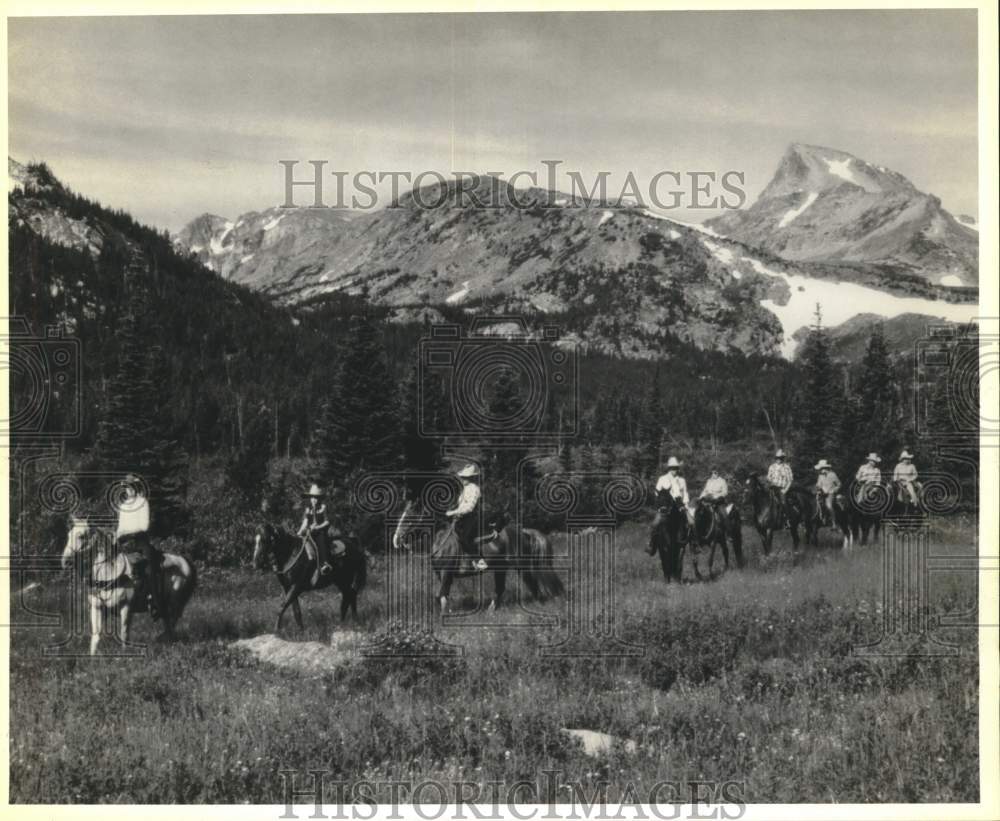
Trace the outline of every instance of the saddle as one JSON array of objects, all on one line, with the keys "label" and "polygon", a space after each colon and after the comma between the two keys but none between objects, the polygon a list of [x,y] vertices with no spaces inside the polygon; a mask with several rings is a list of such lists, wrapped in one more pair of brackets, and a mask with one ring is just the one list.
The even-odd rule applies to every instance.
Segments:
[{"label": "saddle", "polygon": [[113,558],[97,563],[92,567],[90,575],[90,582],[93,587],[103,589],[113,586],[123,577],[135,578],[134,569],[134,562],[130,560],[126,553],[120,552],[115,554]]}]

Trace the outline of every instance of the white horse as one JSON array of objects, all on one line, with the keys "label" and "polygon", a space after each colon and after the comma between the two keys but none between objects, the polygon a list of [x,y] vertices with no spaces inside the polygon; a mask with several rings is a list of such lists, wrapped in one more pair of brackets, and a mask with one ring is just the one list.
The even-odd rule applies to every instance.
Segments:
[{"label": "white horse", "polygon": [[[113,534],[108,530],[91,528],[87,520],[74,517],[62,558],[62,565],[65,570],[73,562],[87,589],[90,608],[90,655],[96,655],[107,612],[117,613],[120,620],[120,638],[123,645],[127,643],[132,614],[148,610],[144,595],[136,597],[137,587],[131,563],[125,553],[116,550]],[[181,555],[164,552],[162,561],[160,579],[168,610],[168,618],[164,619],[165,634],[170,636],[195,588],[197,575],[194,565]],[[144,591],[145,579],[138,579],[139,589]]]}]

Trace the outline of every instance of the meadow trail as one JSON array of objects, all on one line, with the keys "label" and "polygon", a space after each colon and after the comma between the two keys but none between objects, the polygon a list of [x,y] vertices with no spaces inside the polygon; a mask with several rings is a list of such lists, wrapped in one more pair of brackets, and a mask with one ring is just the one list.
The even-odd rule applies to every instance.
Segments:
[{"label": "meadow trail", "polygon": [[[15,802],[282,802],[281,770],[325,769],[336,779],[387,784],[391,780],[538,781],[545,770],[559,771],[561,799],[577,786],[606,783],[610,802],[622,797],[630,783],[641,795],[662,780],[738,780],[748,801],[968,801],[977,798],[978,685],[975,630],[955,628],[885,637],[881,547],[865,547],[844,555],[828,540],[793,557],[783,540],[770,557],[761,557],[756,533],[745,532],[749,568],[725,571],[717,555],[714,582],[665,585],[658,562],[641,552],[646,528],[627,524],[617,531],[614,584],[614,634],[637,651],[630,657],[594,657],[608,642],[566,635],[566,598],[519,605],[516,583],[504,608],[485,613],[475,580],[455,584],[454,614],[432,631],[387,631],[386,560],[374,556],[356,622],[339,623],[336,594],[311,594],[303,598],[304,631],[288,622],[279,637],[272,634],[279,589],[270,574],[206,568],[174,644],[150,643],[143,658],[116,658],[111,641],[99,659],[64,654],[86,649],[79,636],[53,657],[42,650],[66,636],[60,627],[14,629],[11,655],[11,800]],[[975,606],[975,575],[951,572],[933,580],[931,610],[958,614]],[[934,523],[931,548],[943,556],[975,553],[975,523],[956,519]],[[67,612],[67,593],[52,578],[25,594],[38,612]],[[589,751],[566,728],[604,734],[617,740]],[[136,641],[151,641],[149,621],[136,623]],[[381,640],[379,655],[358,652]],[[555,538],[556,555],[565,554],[565,542]],[[688,556],[684,578],[694,578]]]}]

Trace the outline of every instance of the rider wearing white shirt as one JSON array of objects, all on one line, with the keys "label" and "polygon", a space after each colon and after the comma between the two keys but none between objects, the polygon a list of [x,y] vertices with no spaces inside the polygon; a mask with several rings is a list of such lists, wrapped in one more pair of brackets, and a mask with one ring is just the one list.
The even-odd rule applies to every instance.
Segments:
[{"label": "rider wearing white shirt", "polygon": [[159,571],[162,557],[159,551],[153,547],[149,537],[151,518],[150,504],[136,475],[129,474],[125,479],[125,495],[119,507],[118,523],[116,530],[116,542],[120,549],[127,551],[131,550],[142,553],[145,567],[146,592],[151,604],[151,617],[165,616],[165,598],[162,594]]},{"label": "rider wearing white shirt", "polygon": [[[478,533],[478,511],[481,500],[481,490],[477,481],[479,474],[475,465],[468,465],[457,473],[462,482],[462,489],[456,506],[444,514],[454,522],[454,528],[463,556],[463,565],[474,551],[474,541]],[[482,572],[488,568],[484,558],[480,557],[471,564],[472,569]]]},{"label": "rider wearing white shirt", "polygon": [[[672,498],[683,502],[689,525],[693,523],[693,512],[690,506],[690,501],[686,481],[679,473],[681,462],[671,455],[667,463],[667,472],[661,475],[656,482],[655,489],[657,496],[665,492]],[[650,538],[647,551],[650,555],[655,555],[656,551],[653,534],[661,523],[663,518],[662,508],[658,506],[657,512],[650,533]]]}]

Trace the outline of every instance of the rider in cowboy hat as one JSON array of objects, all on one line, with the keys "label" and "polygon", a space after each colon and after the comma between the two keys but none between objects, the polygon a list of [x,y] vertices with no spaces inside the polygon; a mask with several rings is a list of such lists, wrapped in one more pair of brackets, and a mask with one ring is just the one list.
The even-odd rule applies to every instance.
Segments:
[{"label": "rider in cowboy hat", "polygon": [[116,543],[122,551],[141,553],[146,583],[146,594],[150,604],[150,615],[155,619],[166,615],[166,605],[160,583],[160,566],[163,556],[152,544],[149,537],[151,518],[149,501],[146,496],[143,482],[134,474],[129,473],[123,481],[124,493],[118,513],[118,522],[116,532]]},{"label": "rider in cowboy hat", "polygon": [[[689,524],[693,524],[693,512],[690,506],[690,501],[686,481],[678,472],[683,463],[673,456],[669,456],[666,467],[666,472],[659,477],[655,486],[655,491],[658,497],[662,493],[667,493],[670,497],[683,503]],[[653,534],[663,518],[662,507],[658,505],[657,513],[652,526],[650,540],[646,550],[650,555],[654,555],[656,551]]]},{"label": "rider in cowboy hat", "polygon": [[791,466],[785,461],[786,453],[780,448],[775,451],[775,459],[768,469],[766,480],[773,492],[777,494],[782,517],[786,516],[786,495],[793,482],[793,474]]},{"label": "rider in cowboy hat", "polygon": [[321,501],[323,494],[317,483],[313,483],[306,495],[309,501],[306,506],[302,523],[298,531],[298,536],[303,538],[306,550],[310,558],[316,561],[317,568],[313,576],[313,585],[317,583],[320,575],[328,575],[333,569],[328,560],[327,533],[330,527],[326,506]]},{"label": "rider in cowboy hat", "polygon": [[856,473],[855,480],[860,485],[872,483],[877,484],[881,482],[881,472],[878,466],[881,462],[880,457],[874,452],[870,452],[866,458],[866,460],[859,468]]},{"label": "rider in cowboy hat", "polygon": [[895,467],[893,474],[893,482],[903,487],[914,505],[918,505],[918,497],[916,489],[916,482],[918,477],[918,473],[915,466],[912,462],[913,456],[905,447],[899,457],[900,461]]},{"label": "rider in cowboy hat", "polygon": [[829,463],[823,458],[813,467],[818,473],[815,489],[817,497],[820,503],[821,516],[824,511],[829,514],[829,520],[823,519],[828,523],[833,521],[834,514],[833,501],[841,486],[841,482]]},{"label": "rider in cowboy hat", "polygon": [[[477,512],[481,499],[481,492],[478,482],[479,472],[475,465],[469,464],[457,472],[457,476],[462,482],[462,490],[455,507],[447,511],[445,515],[453,520],[455,532],[463,555],[463,570],[467,565],[469,555],[474,552],[474,543],[478,530]],[[471,563],[471,569],[482,572],[487,569],[487,562],[480,556],[476,561]]]}]

